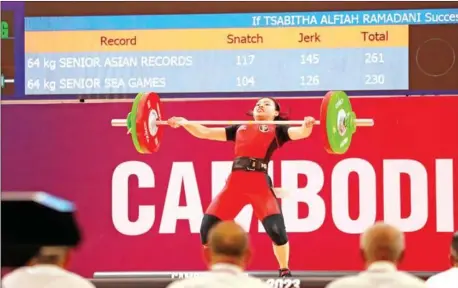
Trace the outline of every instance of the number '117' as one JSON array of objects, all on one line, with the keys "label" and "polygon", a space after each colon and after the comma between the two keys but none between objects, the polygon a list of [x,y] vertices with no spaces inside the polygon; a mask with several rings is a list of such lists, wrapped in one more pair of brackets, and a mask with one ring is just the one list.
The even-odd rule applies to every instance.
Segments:
[{"label": "number '117'", "polygon": [[243,66],[252,65],[255,59],[255,55],[239,55],[241,56],[236,56],[236,65],[239,66]]}]

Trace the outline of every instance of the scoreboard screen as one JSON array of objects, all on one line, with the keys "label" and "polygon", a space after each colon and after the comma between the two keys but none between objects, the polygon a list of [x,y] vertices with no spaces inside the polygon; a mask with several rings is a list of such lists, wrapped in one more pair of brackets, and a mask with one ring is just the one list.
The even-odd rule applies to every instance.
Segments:
[{"label": "scoreboard screen", "polygon": [[[151,90],[160,93],[261,92],[325,91],[332,90],[358,91],[365,90],[410,90],[414,84],[409,78],[409,54],[414,52],[417,66],[426,76],[433,77],[445,76],[454,65],[455,49],[446,39],[432,38],[424,43],[409,43],[409,34],[422,33],[422,26],[458,23],[458,9],[433,10],[325,12],[185,15],[146,15],[25,18],[25,66],[26,94],[97,94],[134,93]],[[438,65],[431,66],[429,51],[433,46],[438,54],[446,59]],[[413,31],[411,25],[418,25],[418,32]]]},{"label": "scoreboard screen", "polygon": [[43,99],[114,98],[129,98],[142,91],[156,91],[163,97],[186,97],[192,95],[207,97],[240,97],[264,95],[277,96],[314,96],[330,90],[344,90],[354,95],[433,93],[438,94],[458,93],[458,4],[454,2],[350,2],[311,2],[306,8],[298,2],[198,2],[191,6],[186,2],[156,2],[152,5],[146,2],[109,2],[64,2],[2,2],[1,79],[3,100]]}]

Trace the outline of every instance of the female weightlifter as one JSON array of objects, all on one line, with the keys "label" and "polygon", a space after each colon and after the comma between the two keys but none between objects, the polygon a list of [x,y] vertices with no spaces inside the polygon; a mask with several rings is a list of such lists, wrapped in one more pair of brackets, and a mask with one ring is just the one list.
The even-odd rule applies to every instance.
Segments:
[{"label": "female weightlifter", "polygon": [[[267,233],[273,242],[273,250],[280,267],[280,277],[290,277],[291,273],[288,266],[289,258],[289,245],[283,217],[280,206],[274,193],[267,172],[268,163],[274,151],[288,141],[307,138],[311,134],[314,121],[313,117],[306,117],[302,126],[298,127],[290,127],[286,125],[234,125],[227,127],[211,128],[197,124],[179,124],[186,119],[179,117],[173,117],[168,120],[168,124],[175,129],[182,126],[192,135],[198,138],[219,141],[235,141],[235,157],[232,167],[232,171],[222,192],[212,201],[203,218],[200,231],[202,244],[206,246],[208,233],[212,226],[222,220],[233,220],[245,205],[251,204],[256,216],[262,223]],[[250,113],[255,120],[285,120],[286,116],[280,113],[280,105],[273,98],[262,98],[257,101],[255,108]]]}]

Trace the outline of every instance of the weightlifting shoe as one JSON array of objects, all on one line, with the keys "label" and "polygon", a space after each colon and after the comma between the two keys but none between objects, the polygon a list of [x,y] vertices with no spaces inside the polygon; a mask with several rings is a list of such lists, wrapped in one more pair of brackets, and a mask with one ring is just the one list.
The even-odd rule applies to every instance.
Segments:
[{"label": "weightlifting shoe", "polygon": [[291,271],[289,269],[285,268],[284,269],[280,269],[279,272],[279,277],[285,278],[286,277],[292,277]]}]

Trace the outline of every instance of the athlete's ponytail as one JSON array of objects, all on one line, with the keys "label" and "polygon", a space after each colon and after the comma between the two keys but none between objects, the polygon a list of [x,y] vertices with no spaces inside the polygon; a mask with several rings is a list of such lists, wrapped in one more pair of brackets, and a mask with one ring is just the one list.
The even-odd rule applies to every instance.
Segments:
[{"label": "athlete's ponytail", "polygon": [[275,117],[274,120],[279,121],[289,120],[289,113],[287,112],[283,112],[281,111],[281,107],[279,103],[274,99],[269,97],[268,99],[271,99],[275,104],[275,110],[279,113],[278,116]]}]

